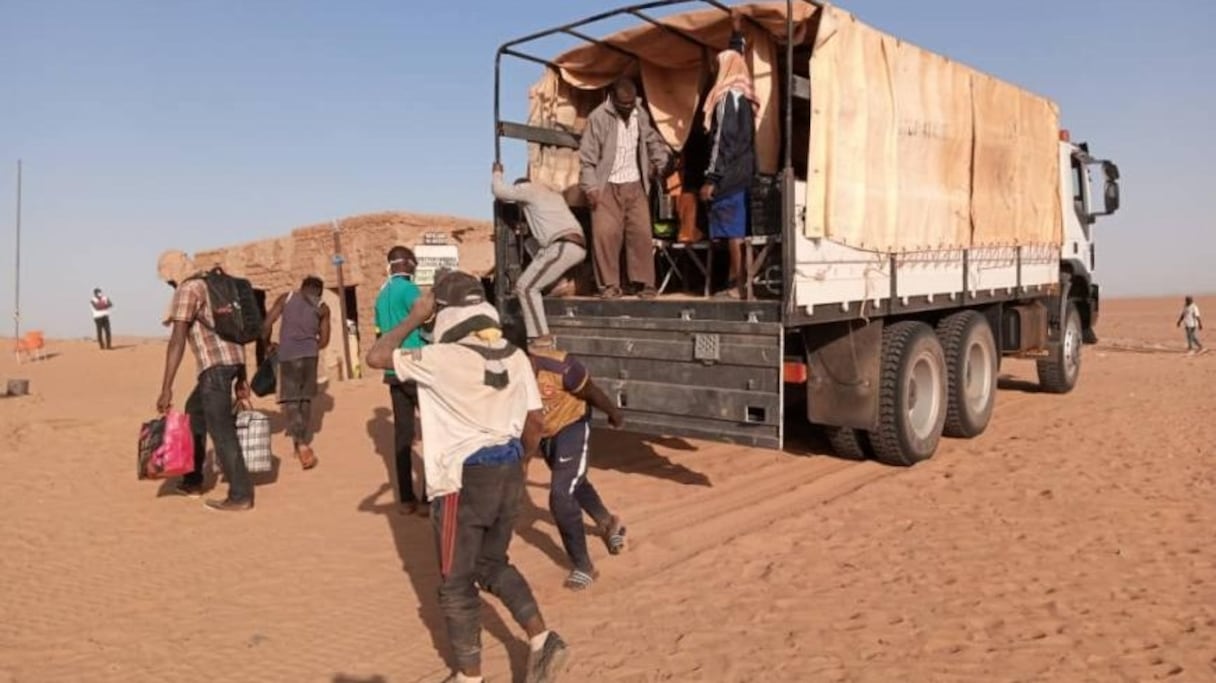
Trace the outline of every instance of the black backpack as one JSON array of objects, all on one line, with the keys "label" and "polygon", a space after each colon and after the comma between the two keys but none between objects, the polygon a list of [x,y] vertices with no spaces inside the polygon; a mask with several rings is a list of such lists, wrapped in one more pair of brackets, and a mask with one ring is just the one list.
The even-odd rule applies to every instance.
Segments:
[{"label": "black backpack", "polygon": [[262,333],[263,319],[252,285],[249,280],[229,275],[217,266],[201,276],[206,286],[214,324],[213,329],[219,337],[230,342],[243,345],[257,340]]}]

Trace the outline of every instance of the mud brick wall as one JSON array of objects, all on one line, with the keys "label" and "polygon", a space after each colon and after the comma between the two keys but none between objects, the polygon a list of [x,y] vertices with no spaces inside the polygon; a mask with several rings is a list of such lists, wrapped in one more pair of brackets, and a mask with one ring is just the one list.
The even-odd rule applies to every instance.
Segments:
[{"label": "mud brick wall", "polygon": [[[449,217],[390,212],[356,216],[339,221],[340,239],[344,258],[343,275],[345,286],[355,288],[357,303],[357,316],[361,348],[365,351],[374,338],[374,301],[386,277],[386,252],[397,244],[412,247],[421,243],[426,232],[443,232],[460,247],[461,269],[481,275],[489,272],[493,263],[492,228],[489,222]],[[205,269],[219,264],[227,272],[249,279],[254,287],[266,291],[268,307],[281,294],[294,289],[307,275],[315,275],[323,279],[327,288],[337,288],[337,271],[331,260],[334,253],[334,230],[330,224],[319,224],[296,229],[286,236],[198,252],[194,256],[195,265]]]}]

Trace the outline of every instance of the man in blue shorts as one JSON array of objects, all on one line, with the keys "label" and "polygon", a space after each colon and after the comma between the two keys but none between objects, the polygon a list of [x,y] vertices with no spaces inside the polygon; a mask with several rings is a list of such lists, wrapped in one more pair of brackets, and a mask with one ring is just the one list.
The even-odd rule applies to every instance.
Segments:
[{"label": "man in blue shorts", "polygon": [[743,269],[743,252],[747,229],[748,192],[756,172],[755,129],[760,100],[755,95],[749,68],[744,57],[740,15],[735,15],[730,48],[718,54],[716,80],[705,101],[703,110],[705,127],[709,130],[712,147],[706,181],[701,190],[701,199],[708,204],[708,218],[710,237],[714,240],[729,240],[730,274],[728,285],[717,295],[739,299],[746,284]]}]

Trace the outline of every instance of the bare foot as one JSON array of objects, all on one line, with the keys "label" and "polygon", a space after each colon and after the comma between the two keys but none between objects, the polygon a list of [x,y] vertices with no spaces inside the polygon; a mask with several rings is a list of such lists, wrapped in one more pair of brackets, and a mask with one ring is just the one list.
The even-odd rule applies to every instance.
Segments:
[{"label": "bare foot", "polygon": [[297,455],[303,470],[309,470],[315,467],[318,463],[318,459],[313,452],[310,446],[305,445],[301,445],[297,451]]}]

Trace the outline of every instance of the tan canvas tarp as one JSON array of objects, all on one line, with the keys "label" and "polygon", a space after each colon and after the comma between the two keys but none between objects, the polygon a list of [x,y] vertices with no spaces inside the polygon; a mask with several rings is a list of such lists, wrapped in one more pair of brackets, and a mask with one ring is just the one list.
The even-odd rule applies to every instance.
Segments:
[{"label": "tan canvas tarp", "polygon": [[811,68],[813,106],[808,167],[806,234],[874,251],[919,251],[980,245],[1059,244],[1062,232],[1058,187],[1058,110],[1050,101],[872,29],[842,10],[825,8],[814,47]]},{"label": "tan canvas tarp", "polygon": [[[645,24],[607,37],[602,41],[640,57],[640,62],[613,48],[589,43],[553,59],[561,73],[548,69],[530,92],[530,125],[559,128],[581,133],[587,114],[603,101],[602,89],[623,75],[640,77],[647,99],[646,104],[662,137],[675,150],[680,150],[694,125],[701,125],[701,114],[697,107],[700,92],[709,86],[708,66],[717,54],[666,29]],[[761,27],[745,22],[748,62],[752,71],[756,92],[761,102],[757,134],[757,164],[762,173],[776,173],[780,164],[780,126],[779,75],[777,71],[778,44],[772,34],[785,36],[785,2],[744,5],[739,8]],[[576,152],[530,145],[531,176],[568,191],[567,198],[578,202],[577,184],[578,164]],[[725,48],[730,40],[730,19],[726,13],[713,8],[664,18],[662,22],[715,48]],[[807,3],[796,4],[797,40],[805,40],[806,23],[816,10]]]}]

